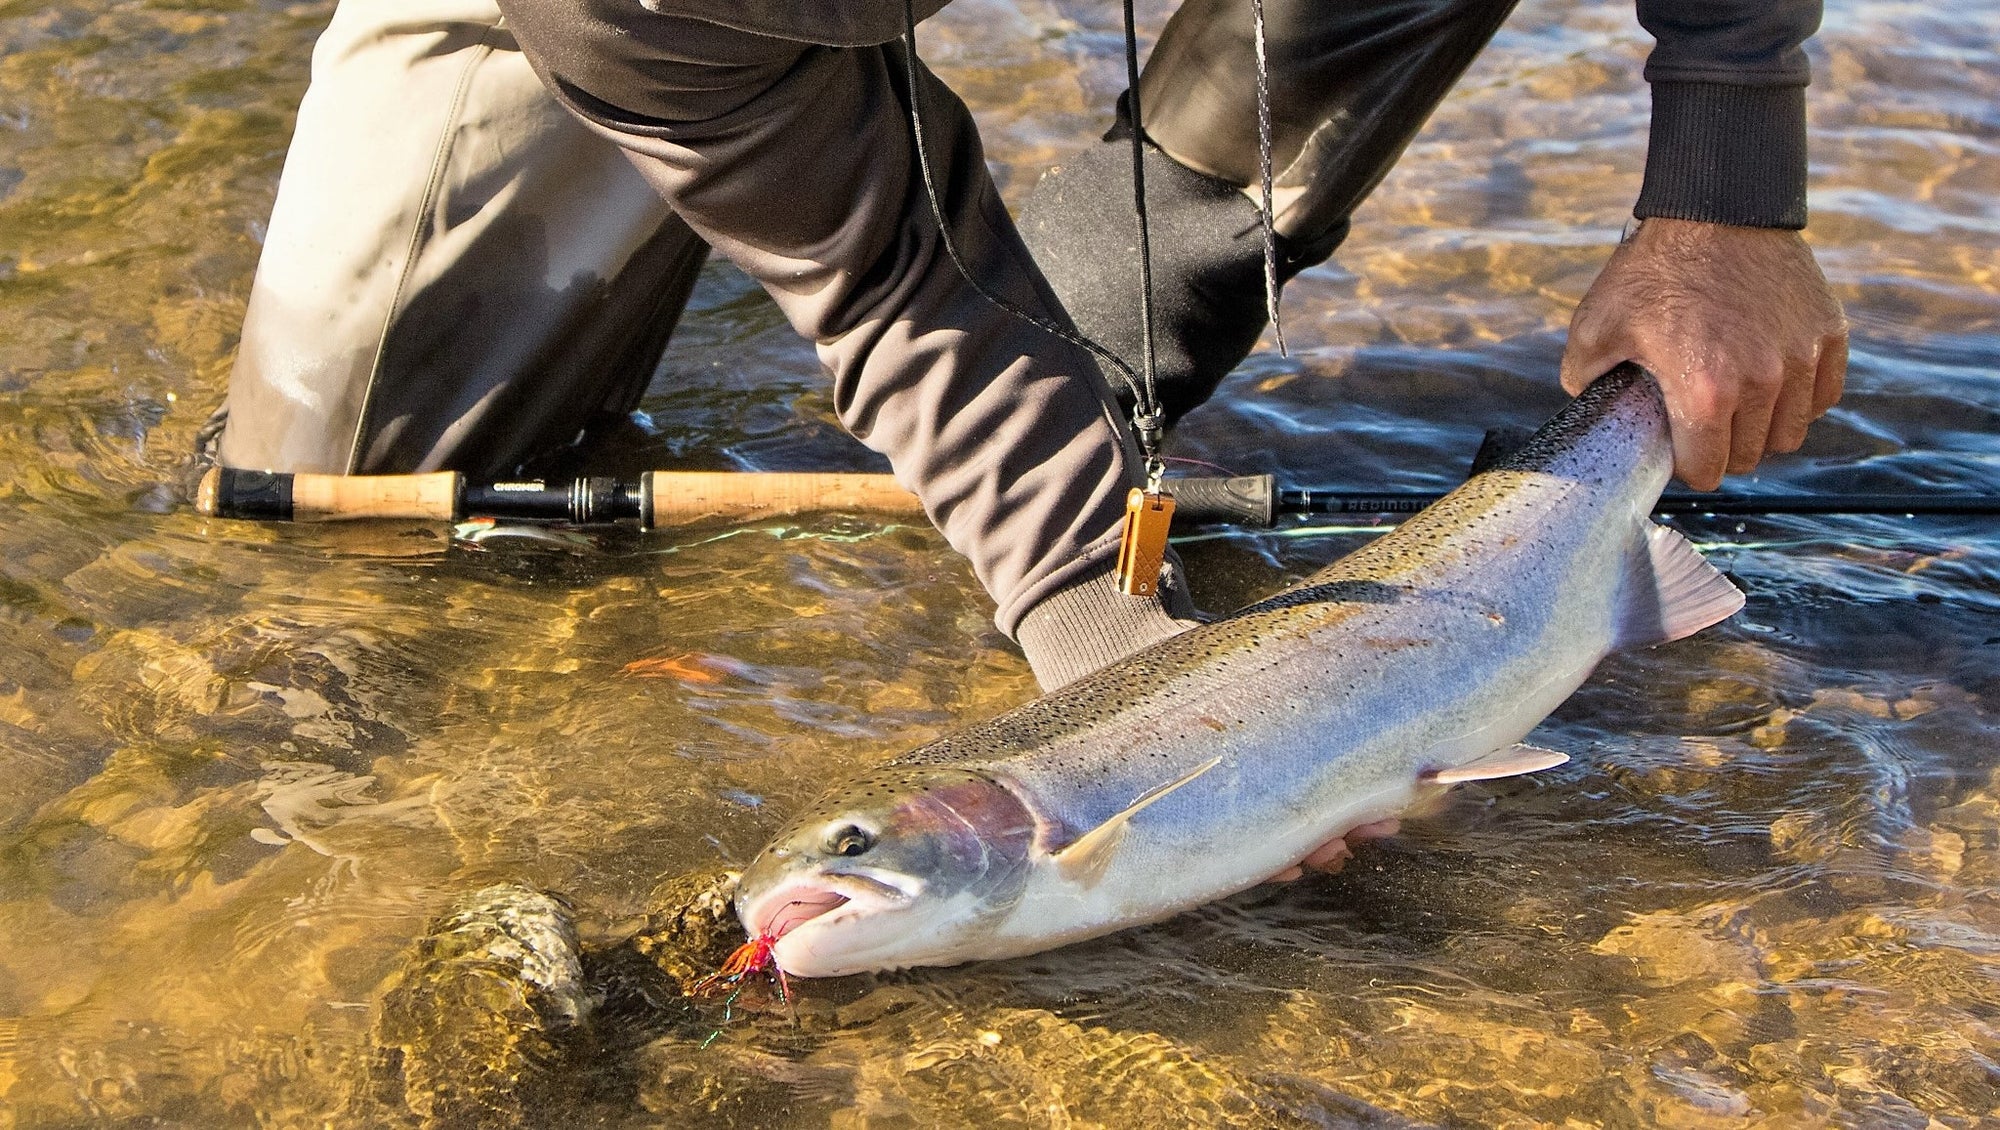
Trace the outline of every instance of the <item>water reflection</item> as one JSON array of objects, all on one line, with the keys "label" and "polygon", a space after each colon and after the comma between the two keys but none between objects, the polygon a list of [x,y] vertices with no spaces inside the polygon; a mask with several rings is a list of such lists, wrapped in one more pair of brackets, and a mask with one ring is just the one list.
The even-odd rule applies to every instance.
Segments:
[{"label": "water reflection", "polygon": [[[204,521],[171,504],[195,430],[220,393],[263,218],[324,3],[0,3],[0,777],[0,1126],[158,1119],[209,1125],[418,1120],[377,1086],[413,944],[457,900],[501,882],[564,893],[603,954],[655,909],[661,878],[739,865],[829,777],[1025,699],[1033,687],[965,570],[930,531],[857,522],[597,538],[587,547],[450,542],[433,527],[260,527]],[[2000,776],[1994,769],[2000,538],[1984,520],[1683,521],[1752,595],[1738,621],[1688,642],[1613,659],[1541,735],[1578,759],[1539,778],[1470,787],[1335,878],[1255,891],[1165,925],[1010,964],[811,985],[797,1011],[693,1005],[625,968],[574,1079],[509,1098],[528,1120],[639,1125],[1977,1125],[2000,1117]],[[1561,331],[1635,193],[1646,99],[1628,11],[1529,2],[1362,215],[1338,263],[1302,277],[1286,297],[1292,358],[1258,355],[1180,433],[1176,454],[1313,483],[1438,487],[1457,479],[1483,428],[1547,415]],[[1834,4],[1815,56],[1814,240],[1857,329],[1849,400],[1766,479],[1803,489],[1917,490],[1998,481],[2000,36],[1978,19],[1882,0]],[[835,426],[814,361],[738,275],[713,267],[636,428],[600,455],[606,466],[866,467]],[[980,111],[1011,199],[1051,160],[1095,134],[1121,69],[1110,7],[963,0],[925,32],[927,51]],[[1239,604],[1366,540],[1353,533],[1209,539],[1187,549],[1207,603]]]}]

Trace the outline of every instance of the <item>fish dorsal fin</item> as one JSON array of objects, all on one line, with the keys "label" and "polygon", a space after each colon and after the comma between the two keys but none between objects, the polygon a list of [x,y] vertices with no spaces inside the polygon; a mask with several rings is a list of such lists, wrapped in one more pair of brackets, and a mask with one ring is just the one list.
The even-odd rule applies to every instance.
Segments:
[{"label": "fish dorsal fin", "polygon": [[1497,779],[1529,773],[1562,765],[1571,759],[1566,754],[1526,744],[1520,743],[1496,751],[1470,763],[1452,768],[1427,772],[1420,776],[1423,783],[1450,785],[1474,781]]},{"label": "fish dorsal fin", "polygon": [[1059,874],[1065,879],[1091,887],[1100,879],[1124,836],[1131,818],[1147,807],[1198,778],[1222,762],[1223,757],[1217,756],[1177,779],[1150,790],[1125,808],[1053,854]]},{"label": "fish dorsal fin", "polygon": [[1667,527],[1651,524],[1645,537],[1645,552],[1634,556],[1621,592],[1616,641],[1618,646],[1646,646],[1684,638],[1728,618],[1744,606],[1743,593],[1703,558],[1699,551],[1683,536]]}]

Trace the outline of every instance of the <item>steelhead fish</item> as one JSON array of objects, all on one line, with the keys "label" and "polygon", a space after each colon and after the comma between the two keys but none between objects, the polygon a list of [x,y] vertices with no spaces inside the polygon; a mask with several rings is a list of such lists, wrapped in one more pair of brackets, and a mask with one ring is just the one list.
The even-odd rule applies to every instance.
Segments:
[{"label": "steelhead fish", "polygon": [[1653,378],[1628,364],[1596,381],[1520,449],[1381,538],[1273,597],[1154,645],[1058,691],[894,759],[827,795],[768,844],[746,871],[735,900],[740,920],[784,973],[811,977],[1019,956],[1165,918],[1266,881],[1348,830],[1393,816],[1453,783],[1531,772],[1567,761],[1564,755],[1516,743],[1572,693],[1610,650],[1682,638],[1734,614],[1744,597],[1684,539],[1648,517],[1672,469],[1667,414]]}]

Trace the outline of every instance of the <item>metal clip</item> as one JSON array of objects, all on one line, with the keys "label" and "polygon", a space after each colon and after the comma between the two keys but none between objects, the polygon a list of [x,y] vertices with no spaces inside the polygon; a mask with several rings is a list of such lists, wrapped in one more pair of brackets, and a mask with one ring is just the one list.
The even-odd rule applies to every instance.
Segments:
[{"label": "metal clip", "polygon": [[1129,492],[1115,577],[1122,592],[1133,596],[1151,596],[1156,594],[1175,503],[1172,495],[1163,491],[1134,488]]}]

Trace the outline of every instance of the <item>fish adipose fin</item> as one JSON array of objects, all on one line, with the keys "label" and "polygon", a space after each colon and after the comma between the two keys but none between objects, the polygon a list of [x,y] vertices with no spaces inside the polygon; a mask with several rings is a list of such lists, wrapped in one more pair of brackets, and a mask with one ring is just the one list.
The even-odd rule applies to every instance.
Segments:
[{"label": "fish adipose fin", "polygon": [[1474,781],[1497,779],[1529,773],[1562,765],[1571,759],[1567,754],[1521,743],[1498,750],[1468,764],[1447,769],[1426,772],[1418,778],[1425,784],[1452,785]]},{"label": "fish adipose fin", "polygon": [[1726,619],[1745,606],[1742,592],[1703,558],[1699,551],[1682,535],[1666,527],[1650,523],[1645,540],[1645,551],[1634,556],[1621,594],[1617,630],[1617,647],[1646,646],[1684,638]]},{"label": "fish adipose fin", "polygon": [[1053,854],[1058,872],[1064,879],[1090,886],[1100,880],[1124,836],[1131,818],[1139,812],[1214,768],[1224,759],[1219,755],[1178,779],[1150,790],[1124,809]]}]

